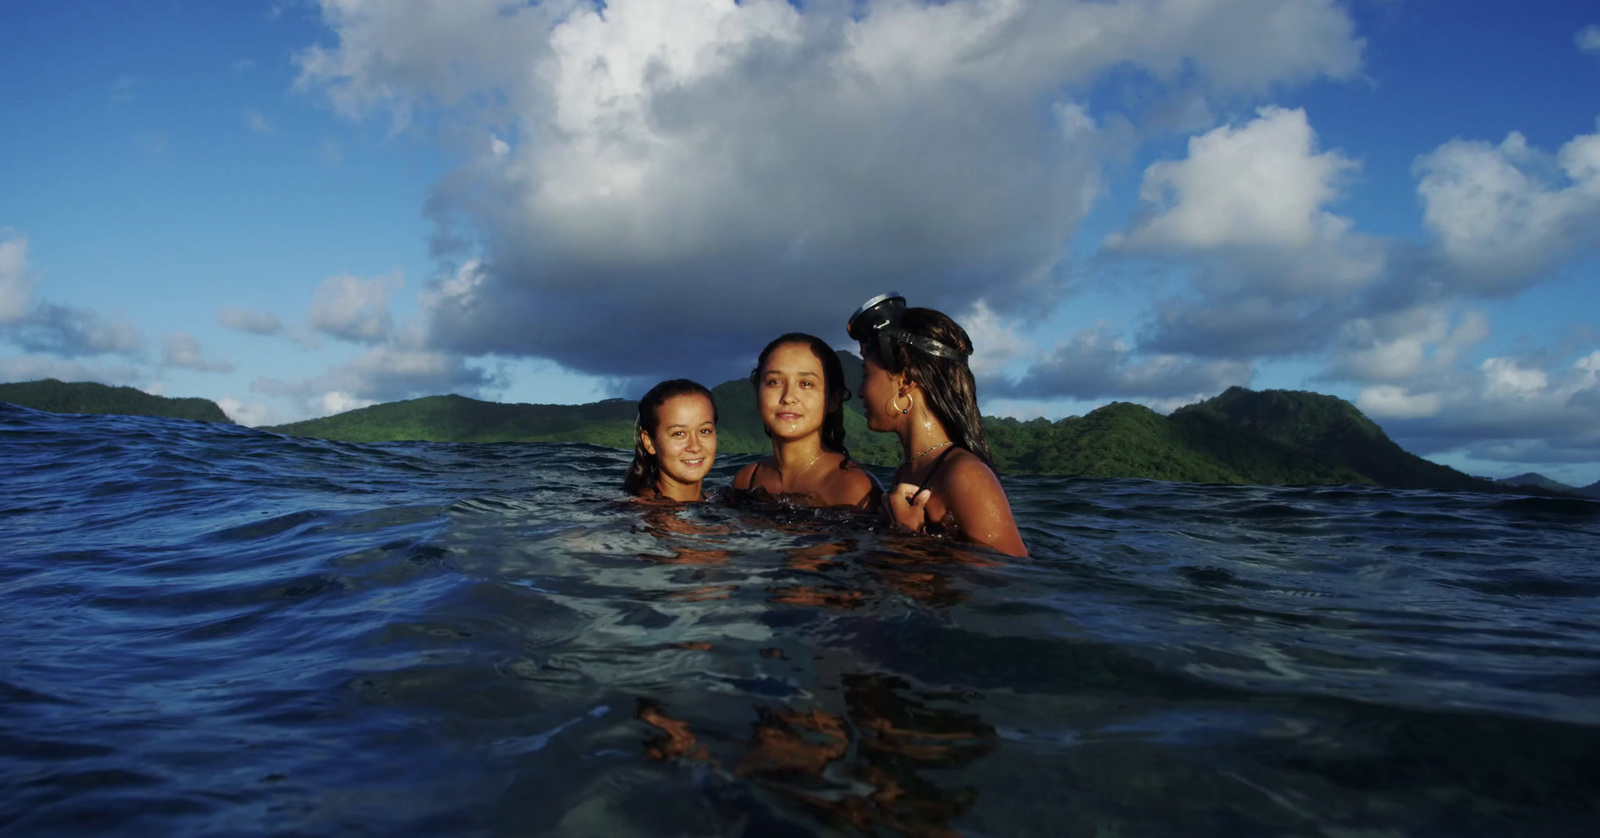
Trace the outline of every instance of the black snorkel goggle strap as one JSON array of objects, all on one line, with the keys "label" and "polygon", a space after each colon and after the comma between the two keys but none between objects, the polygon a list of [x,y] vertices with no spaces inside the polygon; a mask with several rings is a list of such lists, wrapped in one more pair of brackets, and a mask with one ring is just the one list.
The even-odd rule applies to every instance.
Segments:
[{"label": "black snorkel goggle strap", "polygon": [[907,306],[904,296],[897,292],[892,291],[872,298],[858,308],[847,323],[847,334],[859,343],[867,344],[876,336],[879,359],[886,365],[893,366],[892,342],[898,341],[928,354],[965,363],[968,353],[963,353],[936,340],[911,333],[898,326]]}]

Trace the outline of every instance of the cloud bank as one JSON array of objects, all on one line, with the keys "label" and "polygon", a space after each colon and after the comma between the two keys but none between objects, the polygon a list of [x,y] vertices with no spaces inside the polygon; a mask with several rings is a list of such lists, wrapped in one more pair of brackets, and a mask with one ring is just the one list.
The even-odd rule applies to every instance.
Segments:
[{"label": "cloud bank", "polygon": [[52,355],[67,359],[107,355],[122,355],[134,360],[143,354],[145,344],[144,335],[136,326],[126,320],[109,318],[91,309],[54,304],[35,295],[36,279],[30,271],[27,258],[28,242],[25,237],[14,236],[0,241],[0,339],[19,347],[26,352]]},{"label": "cloud bank", "polygon": [[384,110],[399,127],[448,113],[441,139],[459,150],[465,162],[435,187],[430,209],[440,226],[440,255],[480,259],[470,283],[453,276],[430,300],[429,343],[450,351],[550,358],[573,370],[611,376],[730,375],[777,330],[803,329],[840,341],[842,318],[862,299],[891,286],[919,302],[961,315],[980,304],[1004,318],[1032,318],[1059,299],[1066,245],[1101,189],[1101,173],[1146,115],[1122,109],[1107,88],[1131,77],[1189,97],[1249,95],[1316,77],[1348,78],[1360,68],[1361,43],[1342,7],[1330,0],[1142,0],[1095,2],[1001,0],[821,2],[798,8],[780,0],[625,0],[510,7],[486,0],[437,5],[324,0],[321,10],[337,41],[300,54],[300,82],[352,117]]},{"label": "cloud bank", "polygon": [[[716,382],[737,375],[775,331],[805,329],[842,344],[841,319],[863,298],[891,287],[956,316],[983,337],[975,362],[987,393],[1021,400],[1131,398],[1160,403],[1250,382],[1259,363],[1293,359],[1321,369],[1314,380],[1362,388],[1364,405],[1418,433],[1445,416],[1496,399],[1481,350],[1493,333],[1487,306],[1554,278],[1600,242],[1600,132],[1542,152],[1514,133],[1498,144],[1463,138],[1420,152],[1413,169],[1425,236],[1410,241],[1366,233],[1342,204],[1359,184],[1361,160],[1320,143],[1310,112],[1267,104],[1221,124],[1214,119],[1313,79],[1354,79],[1362,70],[1362,43],[1343,4],[1329,0],[818,0],[627,0],[509,5],[493,0],[435,3],[321,0],[331,40],[298,54],[299,84],[353,120],[382,116],[453,151],[460,165],[436,183],[426,205],[442,270],[420,294],[422,318],[410,331],[384,319],[391,289],[368,280],[325,285],[312,320],[319,333],[369,347],[363,361],[331,372],[314,389],[359,400],[428,380],[481,387],[487,375],[462,358],[532,357],[628,383],[685,374]],[[1053,315],[1068,296],[1127,275],[1116,265],[1153,265],[1166,277],[1127,336],[1102,325],[1070,332],[1040,352],[1016,333]],[[1184,153],[1144,169],[1138,212],[1082,271],[1066,249],[1131,148],[1190,132]],[[355,378],[389,368],[413,370],[378,387]],[[1585,397],[1561,401],[1561,416],[1588,416]]]}]

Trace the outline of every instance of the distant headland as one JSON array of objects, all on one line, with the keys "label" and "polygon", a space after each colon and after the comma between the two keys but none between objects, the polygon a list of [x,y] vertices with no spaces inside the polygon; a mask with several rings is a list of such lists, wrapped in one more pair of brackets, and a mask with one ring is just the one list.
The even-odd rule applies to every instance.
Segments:
[{"label": "distant headland", "polygon": [[213,401],[201,398],[175,398],[153,395],[128,386],[113,386],[92,382],[63,382],[53,378],[28,382],[0,384],[0,401],[43,411],[70,414],[142,415],[233,424],[233,420]]},{"label": "distant headland", "polygon": [[[1353,405],[1337,397],[1310,392],[1232,387],[1218,396],[1180,408],[1167,417],[1139,405],[1117,401],[1080,416],[1057,421],[983,417],[997,468],[1011,474],[1045,474],[1227,484],[1361,484],[1397,488],[1600,496],[1600,483],[1584,488],[1570,487],[1532,473],[1496,482],[1472,476],[1405,451]],[[376,405],[317,419],[260,428],[283,434],[356,442],[425,441],[452,442],[580,442],[631,450],[636,402],[617,398],[581,405],[503,404],[446,394]],[[90,383],[68,383],[52,380],[0,385],[0,401],[51,412],[147,415],[230,423],[217,404],[204,399],[156,397],[132,388]],[[719,408],[719,450],[726,455],[769,452],[748,381],[732,380],[713,389]],[[892,466],[900,460],[895,438],[869,431],[857,404],[846,407],[847,443],[854,458],[873,465]],[[850,389],[859,390],[859,360],[841,351]]]}]

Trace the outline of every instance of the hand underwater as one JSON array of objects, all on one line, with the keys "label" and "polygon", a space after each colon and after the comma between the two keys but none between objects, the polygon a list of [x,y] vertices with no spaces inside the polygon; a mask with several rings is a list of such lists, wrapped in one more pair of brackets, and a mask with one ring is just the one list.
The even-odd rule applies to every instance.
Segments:
[{"label": "hand underwater", "polygon": [[908,483],[899,483],[883,494],[883,504],[891,522],[912,532],[921,532],[926,522],[926,506],[931,496],[931,491]]}]

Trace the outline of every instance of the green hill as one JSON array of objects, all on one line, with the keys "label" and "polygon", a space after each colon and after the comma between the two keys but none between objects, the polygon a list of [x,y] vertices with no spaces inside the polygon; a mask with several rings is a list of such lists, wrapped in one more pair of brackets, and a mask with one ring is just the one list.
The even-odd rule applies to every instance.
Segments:
[{"label": "green hill", "polygon": [[143,415],[224,423],[233,423],[215,402],[200,398],[174,398],[152,395],[131,387],[121,386],[115,387],[93,382],[63,382],[53,378],[28,382],[0,384],[0,401],[38,410],[58,413],[83,414]]},{"label": "green hill", "polygon": [[1040,418],[1025,422],[985,416],[985,429],[998,467],[1001,471],[1103,477],[1139,477],[1190,482],[1229,483],[1244,482],[1236,470],[1202,452],[1190,449],[1168,419],[1146,407],[1117,401],[1081,417],[1073,417],[1052,423]]},{"label": "green hill", "polygon": [[[571,441],[632,449],[632,428],[637,410],[637,401],[614,399],[583,405],[500,404],[450,394],[376,405],[322,418],[264,428],[279,433],[358,442],[403,441],[508,442]],[[719,412],[719,451],[726,454],[768,453],[771,449],[758,414],[754,391],[747,379],[735,379],[712,388]],[[856,403],[846,408],[846,432],[852,455],[863,462],[890,466],[899,462],[899,442],[891,435],[870,433]],[[847,383],[859,387],[860,361],[848,353],[841,353]]]},{"label": "green hill", "polygon": [[1360,411],[1344,399],[1310,392],[1274,390],[1258,392],[1235,386],[1215,398],[1178,409],[1170,420],[1184,431],[1191,446],[1231,463],[1249,483],[1366,483],[1401,488],[1484,490],[1490,483],[1406,452]]},{"label": "green hill", "polygon": [[[1251,484],[1367,484],[1393,487],[1502,492],[1506,488],[1407,453],[1352,404],[1332,396],[1300,391],[1253,391],[1236,386],[1211,399],[1181,408],[1166,416],[1136,404],[1115,402],[1084,415],[1055,421],[984,417],[997,468],[1004,472],[1155,479],[1181,482]],[[377,405],[327,417],[266,428],[280,433],[361,442],[418,440],[456,442],[583,442],[625,449],[633,446],[632,427],[638,403],[617,398],[584,405],[500,404],[449,394]],[[50,381],[0,385],[0,400],[56,412],[142,414],[228,422],[221,410],[209,400],[158,398],[130,388]],[[746,379],[735,379],[712,389],[719,408],[719,449],[724,454],[751,454],[771,451],[756,409],[755,393]],[[901,460],[896,438],[868,431],[857,399],[846,406],[847,442],[855,459],[889,467]],[[860,360],[841,351],[847,386],[860,390]],[[1521,489],[1538,495],[1551,493],[1536,486]]]},{"label": "green hill", "polygon": [[632,448],[632,427],[638,403],[617,398],[583,405],[506,404],[481,401],[457,395],[443,395],[375,405],[321,418],[263,428],[280,433],[357,442],[407,441],[412,440],[458,442],[506,442],[575,441],[615,447]]},{"label": "green hill", "polygon": [[1495,485],[1405,452],[1355,407],[1342,399],[1310,392],[1272,390],[1259,392],[1235,387],[1214,398],[1179,409],[1167,417],[1135,404],[1113,403],[1082,416],[1051,423],[1041,419],[1024,422],[986,417],[985,424],[997,464],[1003,471],[1107,477],[1133,477],[1186,482],[1270,485],[1293,484],[1364,484],[1406,488],[1496,490]]}]

